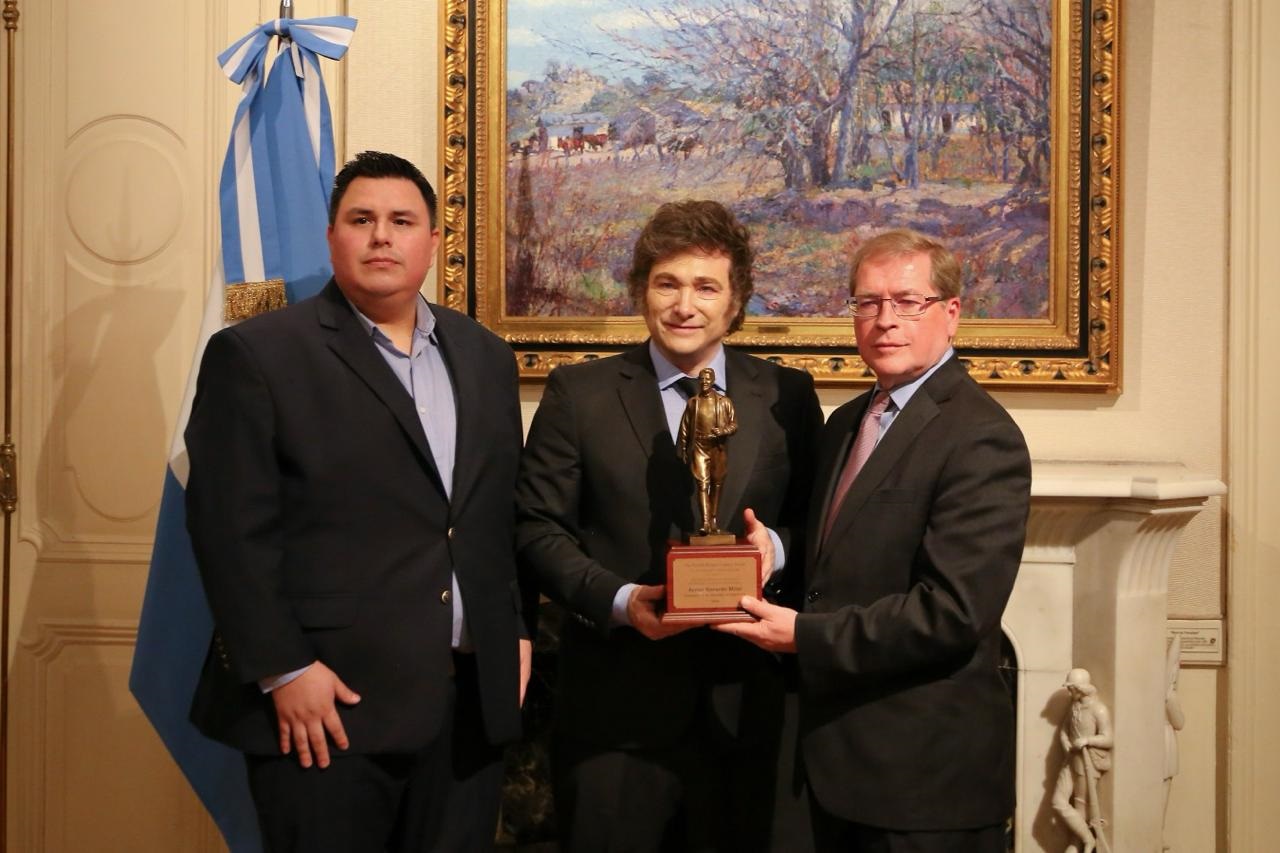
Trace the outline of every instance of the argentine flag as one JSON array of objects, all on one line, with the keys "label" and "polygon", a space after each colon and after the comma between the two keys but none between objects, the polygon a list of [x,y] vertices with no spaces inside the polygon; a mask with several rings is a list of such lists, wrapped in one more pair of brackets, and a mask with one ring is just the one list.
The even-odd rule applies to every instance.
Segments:
[{"label": "argentine flag", "polygon": [[[336,60],[345,55],[357,21],[340,16],[297,20],[285,18],[262,24],[217,57],[224,74],[243,87],[220,179],[222,260],[214,272],[195,354],[170,453],[129,687],[234,853],[258,853],[261,843],[242,754],[202,736],[188,719],[191,700],[212,636],[212,621],[199,579],[186,527],[184,493],[189,465],[183,438],[192,403],[200,361],[208,338],[225,325],[318,293],[331,274],[325,237],[328,197],[335,177],[331,116],[320,70],[320,56]],[[269,76],[264,72],[271,39],[279,38],[279,49]]]}]

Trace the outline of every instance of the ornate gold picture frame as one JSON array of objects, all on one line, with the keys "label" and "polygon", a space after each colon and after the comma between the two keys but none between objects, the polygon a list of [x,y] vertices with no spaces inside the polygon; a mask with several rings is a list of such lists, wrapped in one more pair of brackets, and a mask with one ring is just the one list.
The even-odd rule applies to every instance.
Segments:
[{"label": "ornate gold picture frame", "polygon": [[[547,0],[444,0],[442,303],[475,316],[516,348],[522,379],[538,380],[559,364],[603,356],[646,338],[644,324],[618,296],[630,242],[658,203],[683,196],[724,200],[751,228],[757,248],[756,289],[745,326],[729,342],[780,363],[808,370],[822,385],[862,384],[872,379],[856,352],[851,321],[832,308],[847,291],[847,253],[868,230],[907,224],[941,235],[966,264],[965,316],[955,345],[975,378],[994,387],[1119,391],[1120,376],[1118,3],[1114,0],[885,1],[862,25],[863,46],[873,40],[850,117],[828,121],[829,139],[801,126],[811,161],[785,160],[793,126],[816,114],[809,103],[778,111],[776,94],[692,86],[700,62],[736,60],[703,58],[709,29],[746,6],[730,36],[758,50],[776,49],[789,20],[779,0],[610,0],[582,6],[581,15],[547,15]],[[550,24],[539,35],[515,19],[535,6]],[[543,68],[510,69],[508,45],[527,63],[553,55]],[[862,135],[863,154],[844,142],[848,127]],[[1043,46],[1040,57],[1001,39]],[[932,46],[934,68],[913,47]],[[780,222],[819,222],[787,231]],[[548,246],[568,234],[574,246]],[[749,28],[774,26],[762,39]],[[681,38],[698,49],[681,54]],[[549,45],[541,54],[521,46]]]}]

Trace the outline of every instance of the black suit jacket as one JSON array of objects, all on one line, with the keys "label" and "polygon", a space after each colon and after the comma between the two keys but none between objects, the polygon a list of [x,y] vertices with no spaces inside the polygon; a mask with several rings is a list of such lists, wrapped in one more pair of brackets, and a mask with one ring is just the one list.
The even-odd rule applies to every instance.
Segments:
[{"label": "black suit jacket", "polygon": [[486,732],[497,743],[519,735],[517,638],[521,607],[512,545],[514,488],[521,438],[515,359],[506,344],[461,314],[433,305],[437,334],[454,384],[458,437],[451,499],[447,499],[413,403],[332,280],[318,296],[221,331],[211,338],[202,361],[186,442],[191,463],[187,494],[188,527],[215,624],[215,638],[195,695],[191,717],[206,734],[250,753],[278,752],[273,704],[255,682],[321,660],[363,698],[357,705],[338,709],[354,752],[411,751],[428,743],[442,727],[451,665],[452,606],[442,596],[456,571],[477,663]]},{"label": "black suit jacket", "polygon": [[[711,703],[718,732],[737,738],[743,726],[744,693],[777,688],[772,657],[728,636],[698,628],[661,641],[650,641],[631,628],[610,627],[614,595],[624,583],[664,584],[666,544],[693,528],[694,487],[687,466],[678,460],[646,344],[618,356],[554,370],[550,377],[527,440],[518,489],[517,542],[521,561],[548,597],[564,605],[573,618],[566,621],[561,642],[557,722],[576,738],[610,747],[652,747],[670,744],[689,731],[701,702]],[[728,441],[728,468],[717,513],[723,526],[741,535],[743,509],[749,507],[782,538],[789,564],[801,560],[804,497],[810,487],[812,446],[822,417],[810,376],[726,348],[727,389],[736,409],[739,430]]]},{"label": "black suit jacket", "polygon": [[811,559],[807,566],[804,610],[796,620],[797,659],[800,671],[802,752],[807,778],[824,809],[845,819],[895,830],[955,830],[1003,821],[1013,810],[1014,711],[998,672],[1001,618],[1021,559],[1029,506],[1030,464],[1024,439],[1009,415],[970,378],[954,357],[931,376],[899,413],[851,487],[825,544],[818,544],[830,496],[871,395],[864,395],[834,411],[821,436],[808,536]]}]

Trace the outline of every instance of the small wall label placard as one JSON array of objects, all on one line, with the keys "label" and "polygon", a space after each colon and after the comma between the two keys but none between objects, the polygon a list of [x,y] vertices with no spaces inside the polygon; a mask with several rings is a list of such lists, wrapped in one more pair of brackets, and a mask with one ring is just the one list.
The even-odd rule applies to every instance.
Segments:
[{"label": "small wall label placard", "polygon": [[1166,634],[1168,641],[1177,636],[1181,639],[1181,660],[1183,664],[1221,666],[1225,664],[1225,647],[1223,619],[1167,619]]}]

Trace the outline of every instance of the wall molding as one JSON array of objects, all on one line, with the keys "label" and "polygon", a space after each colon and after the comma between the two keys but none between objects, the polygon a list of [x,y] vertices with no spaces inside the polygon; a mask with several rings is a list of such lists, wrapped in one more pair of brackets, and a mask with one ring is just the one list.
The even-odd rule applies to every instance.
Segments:
[{"label": "wall molding", "polygon": [[11,744],[12,778],[22,780],[22,784],[11,786],[10,839],[14,849],[37,853],[47,848],[46,806],[50,791],[47,759],[50,751],[50,675],[65,652],[76,647],[91,646],[132,648],[136,640],[137,624],[123,620],[41,619],[33,636],[18,642],[14,668],[14,694],[24,698],[12,707],[14,730],[23,734]]},{"label": "wall molding", "polygon": [[1280,86],[1280,65],[1262,49],[1280,38],[1280,14],[1261,0],[1236,0],[1232,3],[1230,219],[1227,415],[1227,466],[1231,491],[1228,497],[1228,726],[1226,752],[1227,794],[1225,808],[1226,838],[1218,842],[1233,850],[1266,849],[1273,837],[1272,803],[1280,792],[1280,755],[1273,726],[1264,710],[1280,704],[1280,687],[1274,677],[1274,649],[1280,646],[1280,625],[1270,616],[1280,590],[1274,566],[1280,549],[1280,484],[1273,474],[1280,468],[1274,437],[1280,433],[1280,378],[1275,369],[1280,351],[1271,328],[1280,306],[1275,287],[1280,273],[1280,247],[1273,238],[1280,223],[1280,206],[1275,197],[1280,177],[1271,154],[1280,143],[1280,114],[1273,97],[1262,96]]}]

